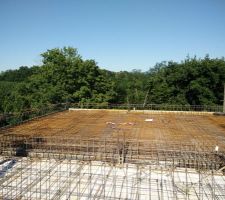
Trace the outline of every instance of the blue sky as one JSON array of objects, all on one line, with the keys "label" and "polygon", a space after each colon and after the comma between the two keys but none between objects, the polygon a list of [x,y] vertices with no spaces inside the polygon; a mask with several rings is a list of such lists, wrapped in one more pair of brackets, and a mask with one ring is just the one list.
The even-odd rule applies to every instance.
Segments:
[{"label": "blue sky", "polygon": [[212,58],[225,56],[225,0],[0,0],[0,71],[17,68],[23,65],[29,66],[41,64],[41,58],[40,54],[51,48],[69,46],[77,48],[81,56],[85,59],[94,59],[101,68],[108,69],[114,71],[138,69],[145,71],[156,64],[156,62],[167,61],[171,60],[176,61],[182,61],[188,54],[191,56],[203,57],[208,53]]}]

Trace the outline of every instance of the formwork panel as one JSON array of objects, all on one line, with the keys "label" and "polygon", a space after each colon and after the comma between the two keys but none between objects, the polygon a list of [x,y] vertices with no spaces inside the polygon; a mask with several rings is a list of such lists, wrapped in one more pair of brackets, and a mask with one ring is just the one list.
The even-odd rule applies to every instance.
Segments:
[{"label": "formwork panel", "polygon": [[146,165],[141,166],[132,164],[116,165],[112,165],[108,163],[98,162],[88,162],[65,160],[61,161],[53,159],[34,159],[25,158],[21,159],[17,159],[13,168],[7,169],[0,179],[1,183],[0,196],[4,199],[81,199],[158,199],[225,199],[225,193],[224,189],[225,185],[225,177],[220,173],[210,174],[194,170],[182,168],[178,168],[171,171],[168,169]]}]

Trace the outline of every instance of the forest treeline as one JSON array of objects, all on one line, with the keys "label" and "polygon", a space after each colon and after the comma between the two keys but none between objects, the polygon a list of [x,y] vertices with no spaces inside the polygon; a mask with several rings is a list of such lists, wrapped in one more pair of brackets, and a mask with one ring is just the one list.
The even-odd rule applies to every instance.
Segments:
[{"label": "forest treeline", "polygon": [[115,72],[110,71],[99,68],[97,64],[94,60],[85,60],[80,56],[75,48],[69,47],[65,47],[61,49],[57,48],[49,50],[41,54],[42,58],[42,65],[30,67],[23,66],[15,70],[9,70],[0,73],[0,112],[6,113],[13,112],[19,112],[23,110],[44,107],[49,104],[68,103],[80,102],[83,103],[115,103],[138,104],[165,104],[188,105],[218,105],[222,104],[223,94],[223,86],[225,82],[225,62],[224,58],[216,59],[212,59],[208,56],[202,59],[192,58],[187,57],[185,60],[178,63],[171,61],[158,63],[146,72],[142,72],[138,70]]}]

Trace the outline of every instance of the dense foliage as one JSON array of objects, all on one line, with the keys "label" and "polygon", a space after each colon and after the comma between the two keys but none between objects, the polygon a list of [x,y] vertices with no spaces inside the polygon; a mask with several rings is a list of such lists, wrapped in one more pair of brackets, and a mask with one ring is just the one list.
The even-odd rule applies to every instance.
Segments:
[{"label": "dense foliage", "polygon": [[210,59],[208,55],[204,59],[188,58],[181,63],[171,62],[164,62],[157,64],[147,72],[143,72],[136,70],[129,72],[124,71],[120,72],[113,72],[105,70],[99,68],[94,60],[83,60],[75,48],[67,47],[60,49],[52,49],[42,54],[43,62],[42,66],[34,66],[30,68],[23,66],[16,70],[10,70],[0,73],[0,112],[19,112],[25,109],[42,108],[50,104],[73,102],[118,103],[123,103],[130,104],[137,103],[145,105],[146,103],[163,104],[196,105],[213,105],[222,103],[223,95],[223,85],[225,81],[225,59]]},{"label": "dense foliage", "polygon": [[225,59],[210,59],[207,55],[204,59],[200,59],[192,58],[194,59],[187,58],[184,62],[180,63],[171,62],[158,64],[152,69],[149,72],[149,77],[148,81],[150,90],[149,101],[155,103],[181,104],[200,105],[206,105],[221,104],[223,97],[223,89],[225,81]]}]

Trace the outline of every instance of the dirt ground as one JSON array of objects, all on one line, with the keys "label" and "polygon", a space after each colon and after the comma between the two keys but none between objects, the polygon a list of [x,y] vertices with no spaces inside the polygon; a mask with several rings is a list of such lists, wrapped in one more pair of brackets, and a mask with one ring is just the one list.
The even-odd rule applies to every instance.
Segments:
[{"label": "dirt ground", "polygon": [[225,149],[225,116],[215,116],[211,114],[205,115],[165,113],[144,112],[113,110],[75,110],[73,111],[66,111],[54,114],[34,120],[0,131],[0,135],[18,135],[30,137],[35,136],[60,136],[64,137],[69,136],[71,137],[78,136],[89,138],[120,138],[151,141],[165,141],[177,143],[184,141],[191,144],[198,142],[203,142],[206,144],[213,144],[217,145],[221,148]]}]

